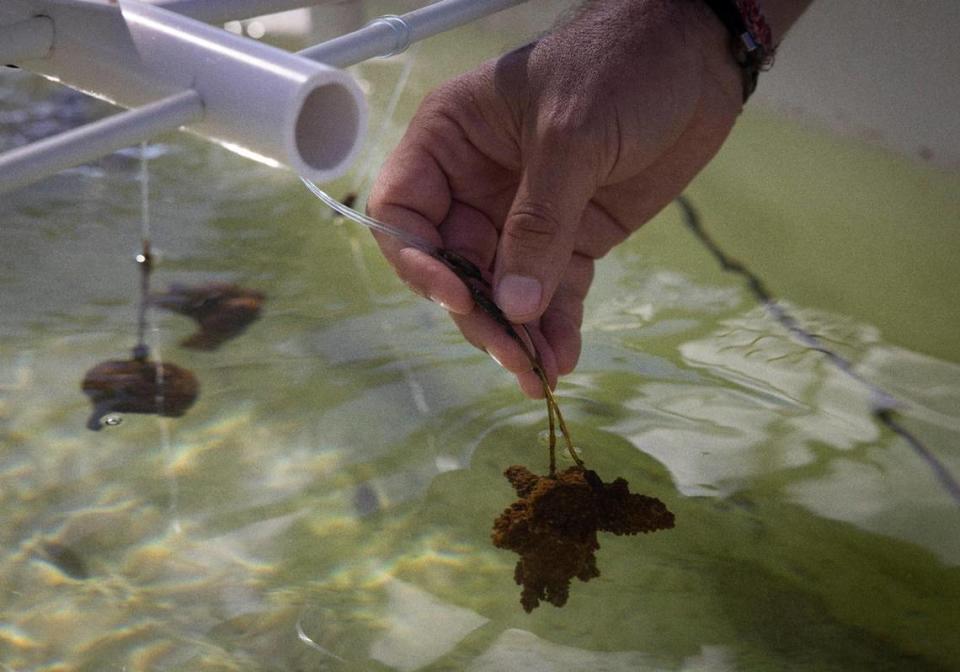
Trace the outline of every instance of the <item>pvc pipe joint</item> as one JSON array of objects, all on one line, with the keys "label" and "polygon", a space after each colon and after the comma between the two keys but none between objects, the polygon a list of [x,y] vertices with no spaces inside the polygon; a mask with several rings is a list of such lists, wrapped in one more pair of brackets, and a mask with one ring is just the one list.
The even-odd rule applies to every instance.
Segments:
[{"label": "pvc pipe joint", "polygon": [[400,16],[386,15],[375,19],[362,28],[300,51],[301,56],[336,67],[346,67],[374,57],[388,57],[402,52],[412,43],[522,3],[527,0],[439,0]]},{"label": "pvc pipe joint", "polygon": [[355,81],[345,72],[316,64],[274,48],[206,25],[181,15],[136,1],[124,0],[121,4],[123,17],[142,63],[152,72],[197,91],[204,102],[204,119],[191,129],[213,139],[241,146],[258,155],[286,164],[299,173],[317,181],[326,181],[344,173],[358,150],[365,126],[366,109],[364,97]]},{"label": "pvc pipe joint", "polygon": [[125,107],[137,107],[189,90],[196,91],[203,103],[203,118],[188,125],[187,129],[272,164],[284,164],[312,180],[324,182],[344,174],[360,147],[366,127],[366,102],[358,85],[347,73],[137,0],[120,0],[119,7],[103,2],[66,3],[55,0],[31,0],[32,7],[54,20],[54,44],[46,58],[22,61],[19,65]]}]

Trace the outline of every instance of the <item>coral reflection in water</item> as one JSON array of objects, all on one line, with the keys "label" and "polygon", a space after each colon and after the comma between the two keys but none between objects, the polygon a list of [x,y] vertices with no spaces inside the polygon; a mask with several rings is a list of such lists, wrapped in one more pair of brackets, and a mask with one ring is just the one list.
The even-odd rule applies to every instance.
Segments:
[{"label": "coral reflection in water", "polygon": [[194,319],[198,324],[199,330],[180,343],[184,347],[200,350],[214,350],[227,341],[239,335],[259,317],[264,295],[259,291],[227,283],[212,282],[196,286],[172,285],[167,292],[151,295],[151,303]]},{"label": "coral reflection in water", "polygon": [[89,573],[85,562],[80,554],[69,546],[53,541],[48,541],[43,543],[41,547],[46,558],[55,566],[68,576],[72,578],[80,580],[89,578]]},{"label": "coral reflection in water", "polygon": [[130,360],[109,360],[98,364],[87,372],[82,382],[82,389],[90,398],[94,408],[87,424],[88,429],[97,431],[103,426],[101,420],[110,413],[133,413],[156,414],[168,417],[180,417],[194,404],[198,393],[198,384],[193,372],[169,363],[152,362],[146,359],[135,358]]},{"label": "coral reflection in water", "polygon": [[513,465],[504,474],[520,497],[495,520],[492,538],[495,546],[513,551],[522,556],[515,567],[515,581],[522,586],[521,605],[529,613],[544,600],[559,607],[567,603],[570,580],[575,577],[585,582],[600,575],[594,552],[598,550],[597,531],[606,531],[620,536],[674,528],[674,515],[659,499],[629,492],[627,481],[621,478],[605,484],[594,471],[575,466],[558,473],[555,477],[537,476],[521,465]]}]

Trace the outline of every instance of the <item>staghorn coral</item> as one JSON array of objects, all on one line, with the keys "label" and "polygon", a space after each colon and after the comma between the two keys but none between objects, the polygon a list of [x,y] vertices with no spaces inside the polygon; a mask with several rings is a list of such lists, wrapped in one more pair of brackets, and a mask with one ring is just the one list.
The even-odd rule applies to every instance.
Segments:
[{"label": "staghorn coral", "polygon": [[496,547],[514,551],[520,556],[515,569],[515,581],[522,586],[521,605],[529,613],[544,600],[559,607],[566,603],[571,579],[575,577],[585,582],[599,575],[595,554],[599,547],[597,532],[603,530],[620,536],[673,528],[674,516],[661,501],[656,498],[629,492],[627,480],[620,478],[605,484],[596,473],[579,466],[570,467],[553,477],[536,475],[523,466],[513,465],[503,472],[520,497],[494,521],[492,539]]}]

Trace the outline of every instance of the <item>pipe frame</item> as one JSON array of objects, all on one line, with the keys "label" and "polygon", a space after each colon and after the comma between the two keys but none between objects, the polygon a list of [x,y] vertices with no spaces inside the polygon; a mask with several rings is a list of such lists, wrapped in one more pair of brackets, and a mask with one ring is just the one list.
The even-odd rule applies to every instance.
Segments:
[{"label": "pipe frame", "polygon": [[[23,59],[23,66],[103,99],[136,109],[0,155],[0,193],[183,125],[209,139],[246,148],[246,153],[287,165],[309,179],[322,182],[342,175],[359,149],[366,121],[366,105],[356,83],[346,74],[326,66],[345,67],[371,58],[399,53],[417,41],[524,2],[520,0],[443,0],[399,16],[383,16],[362,28],[294,54],[249,40],[164,9],[163,4],[220,20],[231,4],[219,0],[206,6],[196,0],[120,0],[119,8],[106,0],[5,0],[6,7],[0,7],[0,30],[21,36],[10,52]],[[228,82],[225,72],[239,78],[250,72],[259,84],[267,72],[276,80],[288,80],[288,86],[260,92],[253,100]],[[334,0],[246,0],[233,8],[248,11],[259,2],[289,8]],[[198,54],[214,67],[199,71],[190,67]],[[318,169],[316,164],[331,163],[328,148],[333,139],[335,164]],[[277,108],[305,110],[306,114],[277,115]],[[321,84],[291,94],[290,84]],[[32,14],[18,23],[6,23],[19,12]],[[308,143],[306,151],[296,146],[300,139]],[[336,139],[347,128],[349,137]],[[63,29],[54,37],[58,22]],[[66,30],[72,26],[88,30]]]},{"label": "pipe frame", "polygon": [[[186,129],[272,164],[282,164],[317,181],[326,181],[344,173],[359,150],[366,130],[366,101],[358,84],[349,74],[271,46],[137,0],[122,0],[116,5],[58,0],[29,0],[31,11],[43,13],[55,24],[53,46],[44,57],[22,60],[18,65],[123,107],[139,108],[187,91],[195,91],[202,101],[203,115],[192,115]],[[0,160],[0,191],[22,183],[23,176],[49,174],[65,164],[55,157],[57,146],[67,155],[89,157],[98,141],[103,155],[117,147],[109,132],[125,138],[124,124],[138,121],[137,115],[121,114],[115,122],[97,128],[96,133],[75,129],[33,151],[19,151]],[[184,121],[173,114],[167,126],[152,124],[154,132],[179,128]]]}]

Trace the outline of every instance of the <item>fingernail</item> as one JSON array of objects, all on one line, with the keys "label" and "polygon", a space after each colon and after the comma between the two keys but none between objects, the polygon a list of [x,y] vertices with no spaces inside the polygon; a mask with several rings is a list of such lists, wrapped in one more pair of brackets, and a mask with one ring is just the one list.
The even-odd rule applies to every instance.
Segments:
[{"label": "fingernail", "polygon": [[538,280],[530,277],[508,274],[503,277],[497,286],[495,299],[499,307],[509,316],[521,316],[536,312],[539,307],[542,295],[542,286]]},{"label": "fingernail", "polygon": [[485,350],[485,351],[497,365],[503,367],[503,365],[500,359],[499,359],[492,353],[488,350]]}]

